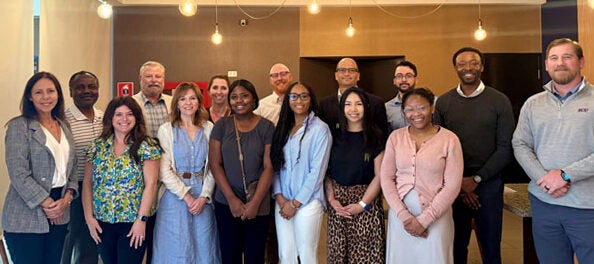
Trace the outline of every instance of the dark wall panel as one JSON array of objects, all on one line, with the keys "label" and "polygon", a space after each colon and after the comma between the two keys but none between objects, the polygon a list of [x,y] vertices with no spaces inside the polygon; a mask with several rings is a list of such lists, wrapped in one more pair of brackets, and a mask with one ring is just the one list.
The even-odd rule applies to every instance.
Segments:
[{"label": "dark wall panel", "polygon": [[[238,71],[238,78],[248,79],[254,83],[261,98],[271,92],[268,75],[271,66],[277,62],[285,63],[291,70],[295,76],[299,76],[299,8],[284,8],[269,18],[257,20],[249,18],[235,7],[223,7],[218,10],[220,32],[223,36],[223,43],[217,46],[211,42],[210,37],[214,32],[215,14],[215,7],[200,7],[196,16],[186,18],[180,14],[177,7],[119,7],[114,10],[113,25],[114,29],[113,64],[114,87],[118,81],[135,81],[135,91],[139,90],[138,81],[139,68],[146,60],[157,60],[166,66],[166,81],[208,81],[211,75],[225,74],[230,70]],[[251,16],[264,16],[273,10],[269,8],[244,8]],[[239,19],[248,19],[248,26],[240,27]]]}]

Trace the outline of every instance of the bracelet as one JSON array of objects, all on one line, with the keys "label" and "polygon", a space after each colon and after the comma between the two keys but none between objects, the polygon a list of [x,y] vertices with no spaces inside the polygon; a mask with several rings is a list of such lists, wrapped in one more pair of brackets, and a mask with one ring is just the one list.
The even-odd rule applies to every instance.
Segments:
[{"label": "bracelet", "polygon": [[292,201],[289,201],[290,205],[293,209],[298,209],[300,208],[294,205],[294,200],[290,200]]}]

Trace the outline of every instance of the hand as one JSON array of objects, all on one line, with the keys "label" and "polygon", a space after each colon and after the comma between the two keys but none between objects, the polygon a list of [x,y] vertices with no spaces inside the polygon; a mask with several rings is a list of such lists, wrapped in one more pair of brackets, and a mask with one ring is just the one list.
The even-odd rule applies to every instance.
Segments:
[{"label": "hand", "polygon": [[130,241],[129,246],[132,247],[134,246],[135,250],[136,249],[141,246],[145,238],[146,223],[138,219],[133,223],[131,230],[129,232],[126,237],[130,237]]},{"label": "hand", "polygon": [[205,197],[193,198],[190,194],[186,194],[184,197],[184,201],[186,202],[188,208],[188,212],[193,215],[199,215],[202,211],[207,201],[207,198]]},{"label": "hand", "polygon": [[462,179],[461,188],[462,192],[468,193],[470,192],[474,192],[478,185],[474,180],[473,177],[465,177]]},{"label": "hand", "polygon": [[459,196],[463,203],[467,205],[469,207],[474,210],[478,210],[481,206],[479,199],[478,200],[479,196],[476,193],[472,192],[466,193],[462,192]]},{"label": "hand", "polygon": [[338,200],[334,199],[330,200],[330,198],[328,202],[330,206],[330,207],[335,210],[336,214],[336,215],[348,218],[352,218],[352,216],[350,212],[344,207],[342,205]]},{"label": "hand", "polygon": [[200,215],[204,208],[204,207],[208,201],[209,200],[205,197],[200,197],[194,200],[196,200],[196,215]]},{"label": "hand", "polygon": [[241,217],[242,220],[250,220],[256,217],[260,205],[253,200],[251,200],[245,204],[245,208]]},{"label": "hand", "polygon": [[290,201],[285,200],[287,201],[281,206],[279,214],[284,218],[284,219],[289,220],[296,215],[297,209],[292,207],[290,203],[292,202]]},{"label": "hand", "polygon": [[357,203],[355,204],[350,204],[344,207],[345,210],[350,213],[351,217],[359,214],[364,212],[365,211],[363,207]]},{"label": "hand", "polygon": [[90,235],[95,242],[97,244],[101,243],[101,239],[99,235],[100,234],[102,233],[102,229],[99,224],[97,220],[94,218],[86,218],[85,220],[87,224],[88,230],[89,228]]},{"label": "hand", "polygon": [[537,184],[542,191],[548,194],[554,198],[560,197],[566,194],[570,187],[569,183],[566,182],[561,176],[561,170],[552,170],[547,172],[544,176],[537,180]]},{"label": "hand", "polygon": [[62,221],[60,220],[63,215],[65,211],[69,206],[69,202],[68,202],[67,198],[61,198],[60,200],[54,201],[50,203],[45,207],[43,208],[44,212],[49,219],[57,219],[56,225],[57,224],[58,224]]},{"label": "hand", "polygon": [[423,227],[418,221],[415,217],[411,217],[403,222],[403,226],[406,231],[413,236],[418,237],[427,238],[428,234],[426,228]]},{"label": "hand", "polygon": [[232,197],[234,198],[228,200],[228,202],[231,212],[232,216],[237,218],[238,217],[242,217],[243,214],[245,210],[245,205],[241,200],[236,197]]}]

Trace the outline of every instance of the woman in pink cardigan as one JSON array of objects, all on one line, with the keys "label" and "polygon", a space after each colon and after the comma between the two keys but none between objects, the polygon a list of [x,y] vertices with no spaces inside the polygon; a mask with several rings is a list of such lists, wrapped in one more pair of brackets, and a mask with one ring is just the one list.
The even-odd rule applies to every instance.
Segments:
[{"label": "woman in pink cardigan", "polygon": [[390,207],[388,221],[387,252],[386,263],[453,263],[453,239],[454,233],[451,206],[460,190],[463,168],[463,161],[461,145],[456,135],[445,128],[432,124],[432,115],[434,111],[434,95],[428,89],[418,88],[403,95],[403,114],[410,125],[394,131],[388,139],[380,173],[380,181],[383,192]]}]

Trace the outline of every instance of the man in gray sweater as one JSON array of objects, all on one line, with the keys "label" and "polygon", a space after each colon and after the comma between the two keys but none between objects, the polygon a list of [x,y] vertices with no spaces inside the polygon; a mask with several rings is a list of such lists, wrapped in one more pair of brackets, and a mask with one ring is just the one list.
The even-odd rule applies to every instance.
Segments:
[{"label": "man in gray sweater", "polygon": [[577,255],[579,263],[594,263],[594,177],[594,87],[586,81],[581,72],[585,62],[582,49],[577,42],[565,38],[552,41],[546,49],[545,68],[553,80],[544,86],[544,91],[529,98],[522,107],[517,127],[514,133],[512,141],[515,157],[531,179],[529,186],[529,197],[531,204],[533,223],[533,236],[537,253],[540,263],[573,263],[573,254]]}]

